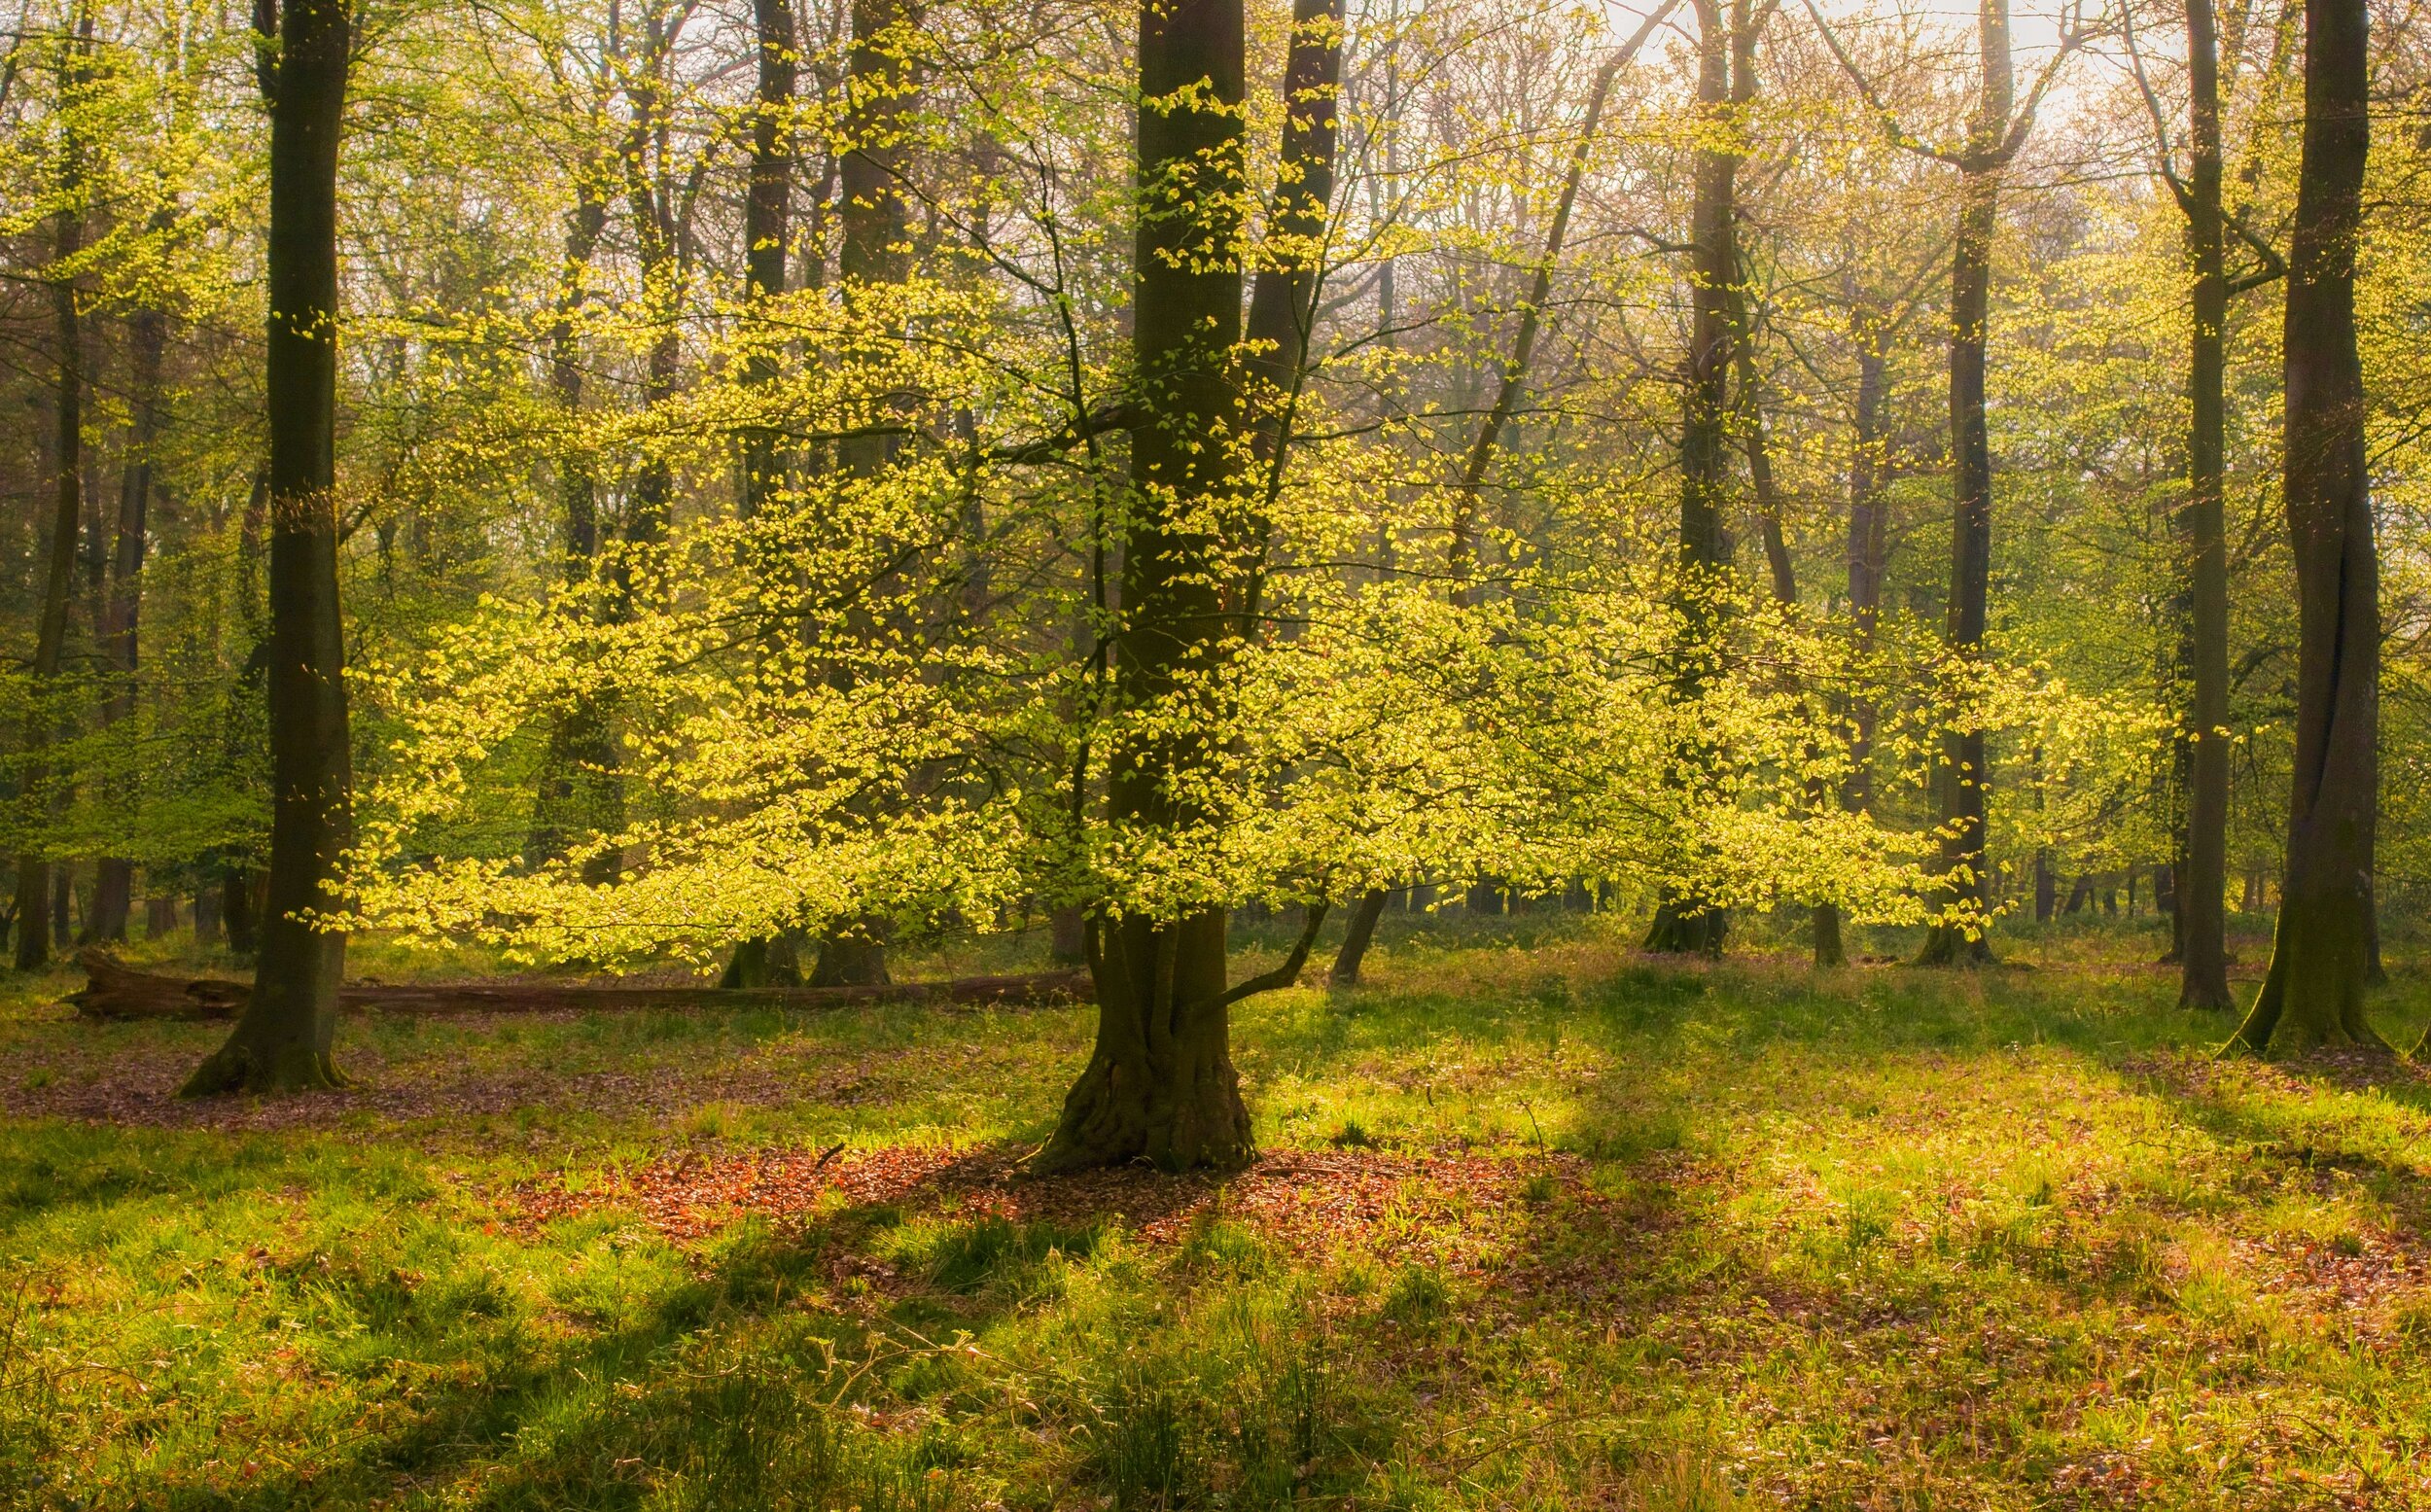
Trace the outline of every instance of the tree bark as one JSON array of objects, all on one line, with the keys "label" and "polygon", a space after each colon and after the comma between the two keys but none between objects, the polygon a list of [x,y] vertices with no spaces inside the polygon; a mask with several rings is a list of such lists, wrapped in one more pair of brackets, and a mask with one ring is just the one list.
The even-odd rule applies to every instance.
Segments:
[{"label": "tree bark", "polygon": [[1346,932],[1328,974],[1328,986],[1338,991],[1359,986],[1365,957],[1372,943],[1374,932],[1385,907],[1389,895],[1386,889],[1372,888],[1362,894],[1346,923]]},{"label": "tree bark", "polygon": [[351,38],[348,0],[287,0],[275,63],[264,63],[271,80],[266,371],[269,427],[270,629],[268,683],[273,805],[267,897],[254,989],[228,1043],[194,1071],[186,1093],[292,1091],[339,1083],[331,1056],[346,936],[315,922],[343,908],[336,874],[351,829],[351,755],[337,571],[338,527],[334,494],[337,313],[336,176]]},{"label": "tree bark", "polygon": [[1344,0],[1295,0],[1292,39],[1284,79],[1285,117],[1275,191],[1269,202],[1266,262],[1253,282],[1247,320],[1245,368],[1251,381],[1253,453],[1266,470],[1270,499],[1283,477],[1291,418],[1305,381],[1335,180]]},{"label": "tree bark", "polygon": [[[60,190],[70,202],[53,219],[53,256],[59,269],[51,286],[55,352],[53,481],[52,516],[32,674],[34,700],[23,732],[22,818],[37,824],[52,808],[53,774],[45,758],[56,716],[45,704],[57,680],[64,651],[82,510],[84,350],[80,301],[70,264],[83,251],[84,216],[74,197],[82,193],[82,147],[71,131],[60,145]],[[50,963],[53,934],[51,909],[52,862],[30,846],[18,855],[16,967],[20,970],[37,969]],[[61,60],[62,92],[74,89],[83,76],[81,61]]]},{"label": "tree bark", "polygon": [[2189,491],[2175,517],[2187,577],[2188,616],[2186,653],[2192,699],[2182,738],[2186,791],[2173,933],[2181,966],[2181,1007],[2229,1010],[2225,937],[2226,836],[2229,803],[2228,557],[2225,537],[2225,326],[2229,293],[2226,270],[2217,42],[2211,0],[2187,0],[2191,156],[2187,201],[2189,254],[2194,273],[2190,349]]},{"label": "tree bark", "polygon": [[[776,299],[784,296],[788,262],[788,226],[794,156],[793,115],[798,64],[794,20],[790,0],[754,0],[757,70],[744,229],[747,294],[754,304]],[[763,513],[784,474],[775,432],[756,426],[745,433],[743,509],[747,517]],[[747,359],[745,379],[754,388],[772,386],[779,373],[773,346],[755,346]]]},{"label": "tree bark", "polygon": [[[1211,711],[1197,691],[1224,656],[1221,544],[1203,521],[1238,506],[1241,403],[1233,367],[1242,333],[1241,211],[1244,166],[1245,19],[1242,0],[1149,0],[1139,18],[1138,220],[1134,267],[1134,365],[1143,416],[1132,435],[1130,502],[1115,651],[1115,703],[1129,709],[1192,700],[1158,728],[1128,736],[1110,755],[1107,803],[1115,828],[1153,833],[1184,827],[1200,817],[1176,789],[1213,760]],[[1101,1014],[1093,1056],[1067,1097],[1058,1128],[1033,1161],[1043,1172],[1147,1159],[1165,1168],[1238,1167],[1251,1153],[1251,1125],[1230,1056],[1223,909],[1200,905],[1162,918],[1134,914],[1091,919],[1089,949]]]},{"label": "tree bark", "polygon": [[[1953,257],[1949,390],[1955,500],[1946,639],[1949,654],[1963,670],[1980,661],[1989,615],[1992,483],[1985,390],[1991,253],[1997,229],[1999,188],[2009,156],[2003,149],[2015,110],[2007,0],[1983,0],[1979,13],[1981,93],[1967,157],[1960,166],[1959,208]],[[1944,729],[1936,774],[1941,839],[1935,901],[1946,915],[1930,929],[1919,965],[1976,965],[1992,959],[1988,934],[1986,795],[1989,779],[1986,737],[1972,718],[1953,720]]]},{"label": "tree bark", "polygon": [[2368,15],[2363,0],[2307,0],[2306,103],[2297,209],[2289,256],[2284,326],[2283,494],[2299,590],[2300,652],[2286,861],[2272,961],[2263,988],[2228,1049],[2261,1055],[2294,1054],[2323,1044],[2382,1043],[2364,1016],[2374,953],[2373,884],[2378,800],[2378,568],[2366,465],[2364,390],[2356,341],[2354,277],[2368,149]]},{"label": "tree bark", "polygon": [[1083,965],[1087,959],[1085,936],[1086,919],[1082,910],[1075,906],[1063,906],[1052,911],[1049,922],[1049,960],[1056,965]]},{"label": "tree bark", "polygon": [[[130,321],[132,434],[122,482],[103,630],[104,651],[117,682],[101,708],[104,725],[113,725],[134,715],[139,656],[141,577],[145,560],[154,467],[152,454],[159,433],[159,390],[166,336],[166,318],[160,310],[145,308]],[[132,899],[133,862],[122,858],[105,858],[98,862],[93,912],[83,944],[124,941]]]},{"label": "tree bark", "polygon": [[[563,269],[549,339],[551,391],[569,439],[558,449],[556,464],[564,580],[574,587],[587,582],[596,567],[600,543],[595,474],[586,447],[576,432],[585,377],[577,320],[586,300],[589,270],[609,214],[608,189],[595,165],[579,185],[577,201],[569,222]],[[620,825],[620,785],[617,774],[617,755],[607,714],[596,699],[584,693],[552,723],[536,797],[533,828],[526,845],[526,863],[536,866],[565,855],[577,833],[612,831]],[[611,853],[588,857],[582,874],[591,886],[609,886],[618,879],[620,858]]]},{"label": "tree bark", "polygon": [[[865,302],[867,290],[903,283],[909,272],[906,201],[901,180],[905,159],[905,117],[916,101],[907,57],[908,31],[918,20],[910,0],[852,0],[853,38],[847,56],[846,87],[848,145],[840,159],[839,272],[847,304]],[[885,920],[870,915],[831,928],[821,940],[810,980],[816,985],[881,984],[889,980]],[[863,435],[838,442],[837,458],[848,476],[872,479],[884,472],[899,448],[898,437]]]},{"label": "tree bark", "polygon": [[[786,291],[789,215],[794,158],[793,116],[798,65],[794,20],[790,0],[754,0],[757,73],[750,173],[745,206],[744,246],[748,304],[757,307],[782,298]],[[787,464],[776,430],[755,424],[744,432],[740,513],[749,520],[766,513],[785,481]],[[760,935],[738,943],[722,979],[722,987],[757,987],[799,982],[799,967],[793,939]],[[766,391],[780,376],[776,342],[763,333],[746,354],[745,387]]]},{"label": "tree bark", "polygon": [[[1733,0],[1727,22],[1720,0],[1696,0],[1700,30],[1697,109],[1701,126],[1695,158],[1691,234],[1691,334],[1684,369],[1676,600],[1681,621],[1672,673],[1674,695],[1683,704],[1699,699],[1717,674],[1721,611],[1731,564],[1725,518],[1729,490],[1728,384],[1742,336],[1735,202],[1740,115],[1733,65],[1736,49],[1753,44],[1749,0]],[[1727,912],[1699,896],[1693,887],[1670,883],[1660,894],[1643,948],[1655,953],[1719,955],[1727,929]],[[1692,745],[1674,754],[1674,781],[1694,784],[1714,754]]]}]

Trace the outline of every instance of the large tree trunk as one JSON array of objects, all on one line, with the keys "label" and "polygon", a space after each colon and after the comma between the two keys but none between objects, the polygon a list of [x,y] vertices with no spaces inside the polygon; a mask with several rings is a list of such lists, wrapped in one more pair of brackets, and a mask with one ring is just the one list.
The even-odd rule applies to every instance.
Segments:
[{"label": "large tree trunk", "polygon": [[[1676,601],[1682,618],[1671,675],[1676,698],[1687,704],[1701,697],[1717,673],[1721,611],[1731,562],[1725,522],[1730,472],[1728,387],[1741,333],[1735,197],[1740,116],[1733,87],[1734,38],[1752,36],[1747,0],[1735,0],[1727,22],[1720,0],[1697,0],[1700,30],[1698,88],[1699,146],[1695,156],[1691,235],[1692,325],[1684,370]],[[1644,943],[1647,951],[1719,954],[1727,928],[1727,912],[1675,882],[1663,889]],[[1713,753],[1690,747],[1675,754],[1676,780],[1693,783]]]},{"label": "large tree trunk", "polygon": [[[43,756],[51,744],[55,714],[42,700],[56,682],[64,651],[82,509],[84,346],[78,291],[64,270],[52,285],[56,360],[53,502],[32,675],[36,700],[23,730],[22,819],[34,824],[51,811],[53,774]],[[16,967],[34,970],[49,964],[53,939],[52,864],[40,852],[27,847],[18,858]],[[62,268],[82,251],[84,229],[81,208],[72,205],[55,216],[53,253]],[[61,183],[70,195],[80,192],[79,146],[72,138],[61,145]]]},{"label": "large tree trunk", "polygon": [[[105,653],[117,683],[101,708],[104,724],[115,724],[134,715],[139,653],[140,599],[154,467],[152,453],[159,437],[159,394],[166,336],[166,318],[160,310],[145,308],[130,321],[132,434],[122,484],[103,629]],[[83,943],[123,942],[132,899],[133,862],[122,858],[105,858],[98,862],[93,911]]]},{"label": "large tree trunk", "polygon": [[[1128,736],[1110,755],[1107,801],[1116,828],[1156,833],[1196,820],[1175,789],[1213,758],[1208,708],[1197,692],[1224,654],[1221,545],[1201,521],[1237,506],[1241,401],[1232,369],[1242,331],[1241,229],[1245,24],[1242,0],[1165,0],[1141,6],[1139,28],[1138,194],[1133,338],[1137,389],[1145,413],[1132,434],[1130,524],[1123,556],[1114,688],[1117,705],[1130,709],[1192,699],[1165,727]],[[1101,1009],[1096,1045],[1035,1166],[1047,1172],[1147,1158],[1166,1168],[1240,1166],[1251,1155],[1251,1126],[1230,1056],[1223,909],[1198,906],[1173,916],[1092,919],[1089,953]]]},{"label": "large tree trunk", "polygon": [[2184,733],[2185,819],[2173,928],[2181,965],[2181,1007],[2225,1010],[2233,1004],[2227,982],[2225,932],[2226,837],[2229,802],[2228,562],[2224,525],[2226,270],[2217,45],[2211,0],[2187,0],[2192,157],[2187,204],[2190,259],[2194,268],[2190,376],[2189,492],[2176,517],[2186,567],[2189,609],[2186,659],[2192,697]]},{"label": "large tree trunk", "polygon": [[2263,988],[2230,1048],[2269,1055],[2295,1053],[2325,1043],[2380,1043],[2363,1012],[2374,956],[2373,887],[2378,790],[2378,683],[2380,654],[2377,551],[2366,467],[2364,393],[2354,327],[2354,273],[2368,146],[2368,18],[2363,0],[2307,0],[2306,105],[2297,211],[2290,252],[2284,323],[2284,498],[2300,600],[2300,655],[2286,862],[2272,958]]},{"label": "large tree trunk", "polygon": [[[1946,631],[1948,653],[1963,667],[1980,660],[1988,621],[1992,491],[1985,389],[1991,253],[1997,229],[1998,193],[2008,156],[2002,149],[2015,109],[2006,0],[1984,0],[1979,13],[1981,94],[1967,158],[1960,168],[1958,220],[1954,243],[1949,384],[1955,505]],[[1944,730],[1936,775],[1941,836],[1935,903],[1945,914],[1932,928],[1918,960],[1921,965],[1969,965],[1990,962],[1986,813],[1987,743],[1981,724],[1972,717],[1954,718]]]},{"label": "large tree trunk", "polygon": [[350,836],[351,756],[337,570],[338,529],[334,492],[337,303],[336,172],[350,49],[347,0],[289,0],[282,22],[270,109],[266,380],[269,428],[270,628],[268,685],[273,804],[267,897],[254,989],[229,1041],[194,1072],[187,1093],[297,1090],[338,1083],[331,1055],[346,937],[316,923],[345,906],[336,887],[339,862]]}]

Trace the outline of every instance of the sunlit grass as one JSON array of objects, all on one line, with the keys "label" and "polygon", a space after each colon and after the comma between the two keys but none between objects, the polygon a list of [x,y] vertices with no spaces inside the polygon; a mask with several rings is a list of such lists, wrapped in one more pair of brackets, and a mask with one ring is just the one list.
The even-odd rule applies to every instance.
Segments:
[{"label": "sunlit grass", "polygon": [[[1598,920],[1528,913],[1502,922],[1390,918],[1367,990],[1285,992],[1242,1005],[1235,1042],[1266,1147],[1310,1153],[1291,1183],[1072,1185],[1040,1212],[1016,1187],[912,1181],[883,1201],[734,1214],[678,1238],[622,1193],[762,1151],[851,1162],[938,1145],[1008,1153],[1040,1137],[1090,1029],[1087,1011],[558,1014],[526,1019],[347,1020],[339,1057],[366,1084],[302,1128],[131,1127],[18,1115],[0,1131],[0,1499],[24,1507],[1633,1507],[2431,1506],[2431,1099],[2408,1073],[2218,1066],[2201,1055],[2226,1026],[2176,1012],[2148,931],[2054,934],[2043,966],[1954,977],[1864,967],[1819,978],[1773,955],[1708,967],[1648,965]],[[218,1037],[215,1025],[89,1026],[47,1006],[39,984],[0,1010],[7,1099],[35,1100],[177,1066]],[[2407,1043],[2423,995],[2404,972],[2378,1009]],[[1288,925],[1244,931],[1251,959],[1272,958]],[[596,1194],[530,1216],[532,1192]]]}]

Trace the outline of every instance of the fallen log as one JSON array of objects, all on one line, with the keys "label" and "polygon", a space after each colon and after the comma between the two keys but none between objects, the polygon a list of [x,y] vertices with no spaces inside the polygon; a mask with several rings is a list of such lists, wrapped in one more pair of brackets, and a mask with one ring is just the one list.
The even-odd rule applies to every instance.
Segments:
[{"label": "fallen log", "polygon": [[[410,984],[347,984],[340,989],[341,1008],[396,1014],[505,1013],[551,1011],[625,1011],[657,1007],[770,1008],[802,1011],[873,1004],[1020,1005],[1062,1000],[1089,1001],[1094,991],[1085,968],[872,986],[807,988],[621,987],[534,982],[476,982]],[[134,970],[97,949],[78,955],[89,984],[66,997],[83,1016],[99,1020],[224,1020],[235,1017],[251,995],[249,983],[214,977],[182,978]]]}]

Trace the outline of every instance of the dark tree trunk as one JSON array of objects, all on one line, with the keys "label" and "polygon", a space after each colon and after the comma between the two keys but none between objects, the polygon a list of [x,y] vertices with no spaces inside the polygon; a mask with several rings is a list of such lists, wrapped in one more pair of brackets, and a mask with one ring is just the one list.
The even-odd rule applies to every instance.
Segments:
[{"label": "dark tree trunk", "polygon": [[1286,116],[1279,157],[1278,181],[1269,206],[1266,259],[1252,285],[1247,321],[1245,368],[1251,381],[1253,449],[1266,473],[1266,491],[1270,500],[1284,475],[1291,418],[1305,380],[1334,188],[1344,0],[1296,0],[1292,40],[1284,82]]},{"label": "dark tree trunk", "polygon": [[2284,395],[2283,490],[2300,600],[2300,655],[2288,837],[2276,932],[2267,980],[2230,1048],[2269,1055],[2298,1053],[2322,1043],[2380,1043],[2364,1015],[2374,954],[2373,884],[2378,791],[2378,566],[2367,476],[2364,394],[2356,341],[2354,277],[2368,145],[2368,15],[2363,0],[2307,0],[2306,104],[2297,210],[2289,255],[2283,340]]},{"label": "dark tree trunk", "polygon": [[[1860,661],[1872,654],[1879,621],[1887,548],[1887,519],[1885,405],[1887,395],[1887,334],[1881,321],[1861,314],[1856,322],[1858,383],[1855,399],[1850,478],[1850,508],[1846,555],[1853,648]],[[1871,754],[1879,714],[1878,705],[1861,684],[1848,702],[1850,772],[1843,786],[1842,802],[1850,812],[1863,813],[1871,808]]]},{"label": "dark tree trunk", "polygon": [[[1756,377],[1752,333],[1747,322],[1743,292],[1735,299],[1735,317],[1741,332],[1735,359],[1750,488],[1753,494],[1772,596],[1786,611],[1798,604],[1797,576],[1786,539],[1782,504],[1772,466],[1762,389]],[[1825,900],[1811,905],[1811,962],[1816,968],[1835,968],[1847,966],[1842,912],[1835,901]],[[1818,811],[1834,800],[1827,784],[1818,777],[1808,784],[1807,798]],[[1750,39],[1744,39],[1733,52],[1752,64]],[[1735,61],[1735,75],[1748,72]],[[1735,101],[1745,104],[1735,85]],[[1810,745],[1809,756],[1820,755]]]},{"label": "dark tree trunk", "polygon": [[773,936],[750,938],[738,943],[719,981],[720,989],[748,989],[799,986],[801,979],[796,941],[790,932]]},{"label": "dark tree trunk", "polygon": [[[1133,330],[1135,380],[1145,414],[1133,433],[1130,523],[1123,557],[1114,696],[1127,709],[1188,698],[1224,655],[1220,546],[1197,521],[1236,497],[1241,403],[1232,369],[1242,331],[1241,226],[1245,25],[1242,0],[1169,0],[1141,7],[1139,28],[1138,219]],[[1096,1046],[1036,1165],[1045,1171],[1112,1164],[1144,1156],[1166,1168],[1239,1166],[1251,1155],[1251,1126],[1230,1056],[1224,911],[1203,906],[1173,916],[1091,920],[1089,952],[1101,1008]],[[1213,758],[1203,702],[1164,729],[1131,737],[1111,753],[1107,800],[1116,828],[1154,833],[1195,821],[1175,787]]]},{"label": "dark tree trunk", "polygon": [[[754,0],[757,65],[749,182],[745,210],[745,260],[749,298],[757,303],[784,296],[788,259],[788,225],[794,155],[793,116],[797,70],[795,28],[790,0]],[[748,517],[763,513],[784,474],[776,433],[757,426],[745,434],[743,510]],[[756,345],[748,357],[745,377],[751,386],[766,387],[779,375],[774,346]]]},{"label": "dark tree trunk", "polygon": [[[53,776],[44,756],[53,738],[55,714],[43,701],[58,678],[64,651],[82,510],[82,408],[85,356],[79,295],[72,278],[63,272],[51,286],[56,350],[53,507],[32,675],[35,702],[22,732],[26,754],[20,781],[24,822],[39,823],[52,809]],[[39,852],[27,848],[18,858],[16,967],[33,970],[49,964],[53,936],[51,904],[53,864]],[[81,145],[71,135],[60,144],[60,188],[72,202],[53,219],[53,254],[63,266],[83,250],[82,209],[72,201],[81,192]],[[62,64],[62,89],[73,89],[82,76],[81,66]]]},{"label": "dark tree trunk", "polygon": [[2096,879],[2091,875],[2080,875],[2071,888],[2063,912],[2067,915],[2074,915],[2084,910],[2094,898]]},{"label": "dark tree trunk", "polygon": [[[1979,15],[1981,95],[1959,182],[1959,210],[1953,254],[1949,391],[1955,505],[1945,640],[1950,655],[1963,666],[1980,660],[1988,622],[1992,490],[1985,388],[1991,254],[1997,229],[1998,196],[2015,107],[2007,0],[1983,0]],[[1923,965],[1969,965],[1988,962],[1986,790],[1990,780],[1985,733],[1972,718],[1953,721],[1944,730],[1935,776],[1941,831],[1938,881],[1933,900],[1946,916],[1932,928],[1918,962]]]},{"label": "dark tree trunk", "polygon": [[2230,1009],[2225,938],[2226,834],[2229,804],[2228,561],[2224,522],[2226,261],[2217,45],[2211,0],[2188,0],[2191,160],[2187,198],[2189,252],[2194,273],[2190,366],[2189,492],[2175,518],[2188,579],[2187,670],[2192,697],[2183,736],[2185,831],[2179,845],[2182,867],[2173,929],[2181,970],[2181,1006],[2210,1010]]},{"label": "dark tree trunk", "polygon": [[[839,269],[847,303],[858,300],[866,289],[903,283],[909,272],[906,200],[901,178],[906,158],[905,117],[915,104],[907,56],[917,17],[909,0],[852,0],[853,40],[847,56],[848,146],[840,161]],[[821,940],[812,975],[814,985],[873,985],[889,981],[885,921],[872,915],[837,925]],[[892,436],[864,436],[845,440],[838,444],[838,461],[850,476],[872,477],[885,471],[899,447]]]},{"label": "dark tree trunk", "polygon": [[222,939],[223,896],[217,888],[205,887],[196,891],[193,902],[193,913],[196,947],[217,945]]},{"label": "dark tree trunk", "polygon": [[[750,172],[745,209],[744,247],[748,299],[755,306],[784,296],[788,264],[788,226],[794,154],[793,117],[797,69],[794,18],[789,0],[754,0],[757,66]],[[787,465],[777,431],[755,425],[744,432],[740,510],[747,520],[766,513],[785,481]],[[721,981],[726,987],[789,986],[800,978],[794,942],[791,938],[759,936],[739,942]],[[780,375],[774,335],[762,332],[748,352],[744,374],[747,387],[766,390]],[[824,949],[819,965],[828,965]]]},{"label": "dark tree trunk", "polygon": [[[595,475],[586,447],[578,430],[585,375],[577,321],[586,299],[588,273],[609,214],[608,187],[596,166],[579,187],[577,203],[569,224],[563,271],[549,341],[551,390],[568,439],[558,449],[556,464],[564,580],[577,588],[588,581],[596,566],[600,542]],[[543,761],[526,859],[534,866],[565,856],[576,835],[613,831],[621,810],[617,753],[606,710],[585,693],[553,723]],[[600,853],[585,860],[583,877],[591,886],[612,886],[618,878],[620,856]]]},{"label": "dark tree trunk", "polygon": [[853,929],[832,931],[822,939],[808,985],[817,987],[872,986],[887,985],[892,979],[888,967],[887,941],[879,921],[865,921]]},{"label": "dark tree trunk", "polygon": [[338,523],[333,495],[336,366],[336,170],[350,51],[347,0],[289,0],[282,21],[270,105],[267,392],[269,419],[270,629],[268,682],[273,807],[267,895],[254,989],[230,1037],[188,1081],[187,1093],[297,1090],[338,1083],[331,1053],[346,937],[314,922],[345,906],[336,889],[338,866],[350,834],[351,758],[337,572]]},{"label": "dark tree trunk", "polygon": [[[123,475],[103,628],[104,650],[117,682],[101,708],[104,724],[115,724],[134,714],[139,652],[141,577],[145,560],[154,467],[152,453],[159,437],[159,394],[166,335],[166,317],[157,309],[139,310],[130,322],[130,399],[134,415],[129,454]],[[132,897],[133,865],[127,859],[106,858],[98,862],[93,914],[83,943],[124,941]]]},{"label": "dark tree trunk", "polygon": [[147,897],[146,920],[146,938],[158,942],[172,933],[178,928],[178,903],[175,896],[155,894]]},{"label": "dark tree trunk", "polygon": [[[1720,619],[1730,564],[1725,516],[1729,488],[1729,381],[1742,338],[1735,204],[1740,112],[1734,85],[1734,40],[1753,41],[1748,0],[1735,0],[1726,22],[1721,0],[1696,0],[1700,30],[1698,88],[1699,145],[1695,156],[1692,217],[1692,324],[1684,376],[1676,600],[1682,620],[1671,674],[1676,697],[1685,704],[1700,698],[1718,673]],[[1652,952],[1719,954],[1727,928],[1726,912],[1675,882],[1660,895],[1644,947]],[[1693,783],[1713,753],[1691,747],[1674,755],[1675,780]]]},{"label": "dark tree trunk", "polygon": [[[901,177],[905,159],[905,118],[915,105],[906,55],[917,18],[909,0],[851,0],[853,38],[847,57],[848,145],[839,161],[839,272],[844,282],[865,287],[900,283],[908,272],[906,201]],[[892,446],[889,438],[862,438],[847,445],[863,447],[882,462]]]},{"label": "dark tree trunk", "polygon": [[241,961],[250,961],[256,953],[259,941],[255,901],[258,891],[256,872],[247,867],[231,865],[223,872],[218,914],[231,955]]},{"label": "dark tree trunk", "polygon": [[1049,918],[1049,960],[1055,965],[1078,965],[1086,963],[1086,918],[1081,909],[1074,906],[1056,908]]},{"label": "dark tree trunk", "polygon": [[1373,935],[1389,896],[1387,890],[1378,888],[1364,892],[1347,921],[1345,934],[1328,974],[1328,986],[1337,989],[1346,989],[1359,985],[1365,956],[1372,943]]},{"label": "dark tree trunk", "polygon": [[2057,900],[2057,873],[2048,848],[2038,848],[2035,855],[2033,882],[2034,892],[2034,917],[2039,924],[2049,924],[2054,917]]}]

